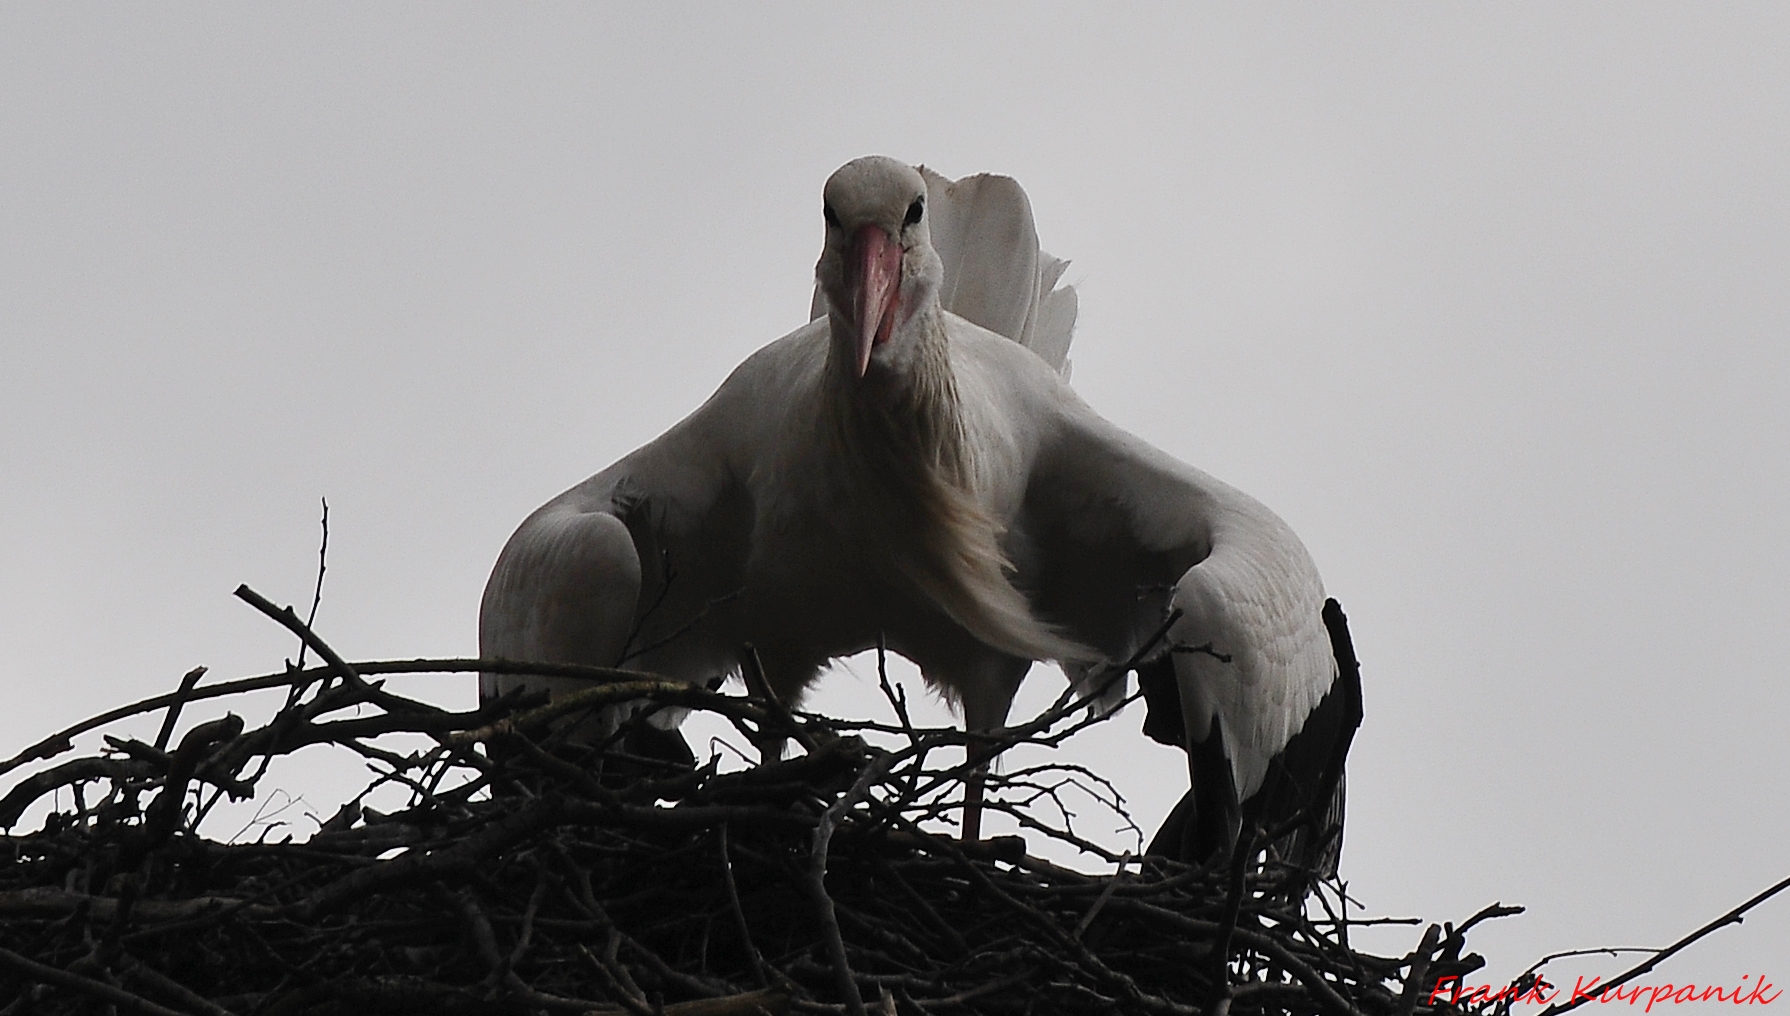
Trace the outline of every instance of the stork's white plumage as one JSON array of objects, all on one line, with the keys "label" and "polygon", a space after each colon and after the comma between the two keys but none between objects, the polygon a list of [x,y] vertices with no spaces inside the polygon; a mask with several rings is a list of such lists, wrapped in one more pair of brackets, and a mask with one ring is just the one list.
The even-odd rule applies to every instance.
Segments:
[{"label": "stork's white plumage", "polygon": [[[880,156],[846,164],[827,181],[814,320],[745,360],[705,404],[662,436],[541,507],[521,525],[501,554],[484,595],[479,636],[485,657],[639,667],[695,682],[730,673],[742,642],[757,646],[773,690],[797,700],[829,660],[875,646],[881,636],[959,704],[970,729],[999,726],[1032,660],[1055,660],[1080,681],[1134,655],[1174,607],[1182,612],[1155,664],[1195,767],[1195,790],[1158,848],[1194,858],[1237,837],[1238,802],[1250,802],[1333,685],[1338,671],[1322,613],[1326,597],[1310,555],[1288,527],[1262,504],[1107,423],[1067,386],[1065,359],[1076,310],[1074,291],[1056,286],[1065,264],[1040,252],[1026,196],[1012,180],[988,175],[952,182]],[[483,675],[484,693],[555,681]],[[1299,771],[1290,779],[1308,791],[1320,777]],[[1310,749],[1328,760],[1333,735]]]}]

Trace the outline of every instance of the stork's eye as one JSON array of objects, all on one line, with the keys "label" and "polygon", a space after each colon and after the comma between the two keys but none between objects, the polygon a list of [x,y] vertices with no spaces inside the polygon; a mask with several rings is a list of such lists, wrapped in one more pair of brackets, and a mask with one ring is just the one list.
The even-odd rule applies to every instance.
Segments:
[{"label": "stork's eye", "polygon": [[921,220],[924,211],[923,198],[916,198],[909,206],[906,213],[904,224],[910,226],[917,223]]},{"label": "stork's eye", "polygon": [[840,222],[834,210],[830,204],[823,204],[823,216],[826,222],[831,226],[836,228],[840,227]]}]

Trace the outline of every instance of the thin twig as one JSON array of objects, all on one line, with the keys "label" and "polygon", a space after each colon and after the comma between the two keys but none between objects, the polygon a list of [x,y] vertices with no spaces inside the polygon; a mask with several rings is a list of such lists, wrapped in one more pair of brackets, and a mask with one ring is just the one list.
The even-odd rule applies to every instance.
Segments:
[{"label": "thin twig", "polygon": [[311,646],[329,665],[332,672],[350,686],[363,687],[364,682],[356,670],[315,634],[305,622],[300,621],[291,607],[278,607],[243,583],[235,592],[236,596],[257,609],[298,636],[303,644]]},{"label": "thin twig", "polygon": [[1608,982],[1600,988],[1577,997],[1564,1004],[1552,1005],[1538,1016],[1556,1016],[1581,1005],[1651,971],[1663,961],[1721,927],[1741,923],[1746,912],[1790,886],[1790,878],[1786,878],[1747,901],[1658,952],[1648,959]]},{"label": "thin twig", "polygon": [[[322,506],[321,519],[321,538],[318,556],[318,564],[313,601],[305,623],[306,628],[314,630],[317,613],[319,608],[326,569],[329,534],[329,509],[326,498],[319,498]],[[303,670],[308,643],[301,638],[300,647],[296,660],[295,669]]]}]

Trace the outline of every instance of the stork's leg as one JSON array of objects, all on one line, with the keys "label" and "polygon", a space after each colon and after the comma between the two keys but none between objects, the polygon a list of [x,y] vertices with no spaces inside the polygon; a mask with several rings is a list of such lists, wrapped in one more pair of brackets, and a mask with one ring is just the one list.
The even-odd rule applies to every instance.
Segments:
[{"label": "stork's leg", "polygon": [[1241,810],[1220,725],[1215,718],[1204,741],[1186,743],[1191,787],[1173,810],[1149,846],[1147,853],[1171,857],[1189,864],[1203,864],[1216,855],[1228,858],[1241,832]]},{"label": "stork's leg", "polygon": [[[1031,661],[1003,655],[988,657],[969,679],[956,679],[949,682],[958,689],[962,700],[966,731],[980,733],[992,731],[1004,726],[1019,685],[1031,667]],[[994,756],[983,757],[965,779],[965,801],[961,837],[966,843],[979,840],[987,770]],[[988,751],[986,747],[972,743],[967,750],[968,757],[974,759]]]},{"label": "stork's leg", "polygon": [[987,767],[985,763],[972,770],[965,780],[965,800],[961,832],[962,840],[967,843],[979,841],[981,814],[984,798]]}]

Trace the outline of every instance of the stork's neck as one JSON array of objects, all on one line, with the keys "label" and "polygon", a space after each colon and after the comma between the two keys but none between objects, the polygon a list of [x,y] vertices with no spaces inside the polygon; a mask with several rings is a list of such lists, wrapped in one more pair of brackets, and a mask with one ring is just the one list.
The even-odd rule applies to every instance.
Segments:
[{"label": "stork's neck", "polygon": [[872,365],[863,377],[857,377],[842,335],[833,336],[826,369],[828,423],[844,461],[855,472],[868,473],[876,485],[914,486],[923,491],[937,481],[961,488],[970,474],[960,403],[942,313],[935,299],[926,301],[901,327],[894,339],[898,354]]},{"label": "stork's neck", "polygon": [[1009,581],[1010,565],[1001,545],[1002,527],[981,501],[975,454],[952,365],[945,317],[934,299],[906,324],[917,329],[903,357],[876,364],[861,378],[855,377],[855,364],[833,353],[829,358],[823,429],[829,440],[832,497],[828,504],[871,571],[913,592],[918,603],[942,613],[982,643],[1016,657],[1038,659],[1093,659],[1089,652],[1061,638],[1034,616],[1026,598]]}]

